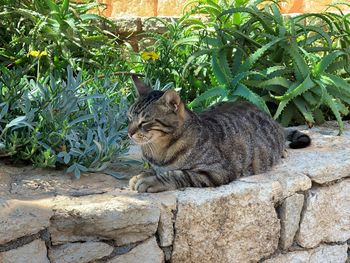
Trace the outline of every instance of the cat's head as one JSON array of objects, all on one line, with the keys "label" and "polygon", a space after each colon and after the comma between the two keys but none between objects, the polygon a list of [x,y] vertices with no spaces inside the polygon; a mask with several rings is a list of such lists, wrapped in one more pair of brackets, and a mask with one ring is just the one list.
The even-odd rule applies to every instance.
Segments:
[{"label": "cat's head", "polygon": [[136,76],[133,76],[133,80],[136,88],[138,97],[134,104],[129,108],[128,115],[129,122],[128,127],[128,136],[136,143],[142,145],[150,143],[161,143],[165,140],[169,140],[174,134],[174,133],[180,129],[184,122],[185,116],[185,107],[179,95],[173,90],[161,91],[153,90]]}]

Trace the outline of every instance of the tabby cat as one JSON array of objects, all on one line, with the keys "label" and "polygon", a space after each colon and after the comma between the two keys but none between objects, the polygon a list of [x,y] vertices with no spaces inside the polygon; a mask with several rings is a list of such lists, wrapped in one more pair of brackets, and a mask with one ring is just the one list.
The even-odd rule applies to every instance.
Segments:
[{"label": "tabby cat", "polygon": [[138,99],[130,108],[128,114],[129,121],[128,134],[135,143],[141,146],[143,156],[151,165],[153,169],[132,177],[129,183],[130,188],[139,192],[157,192],[187,187],[207,187],[223,185],[243,176],[265,172],[279,161],[285,149],[285,141],[289,139],[291,148],[300,148],[307,147],[311,141],[307,135],[295,130],[285,130],[267,114],[249,102],[228,102],[220,103],[198,114],[187,109],[177,93],[173,90],[163,91],[153,90],[137,77],[132,76],[138,92]]}]

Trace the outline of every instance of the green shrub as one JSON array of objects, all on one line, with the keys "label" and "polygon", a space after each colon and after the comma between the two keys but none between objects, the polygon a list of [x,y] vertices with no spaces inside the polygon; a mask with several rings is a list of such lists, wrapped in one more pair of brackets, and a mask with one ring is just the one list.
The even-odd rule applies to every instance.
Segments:
[{"label": "green shrub", "polygon": [[[113,25],[108,19],[89,12],[101,6],[96,3],[75,3],[68,0],[62,0],[58,1],[50,0],[27,0],[23,1],[15,0],[0,0],[0,63],[8,68],[15,67],[21,67],[25,69],[28,74],[35,72],[40,60],[41,72],[56,70],[61,70],[63,75],[67,66],[70,65],[75,69],[81,70],[81,68],[95,70],[96,68],[104,68],[121,61],[120,56],[121,51],[116,42],[116,36],[112,34],[113,30]],[[39,54],[45,54],[43,57]]]},{"label": "green shrub", "polygon": [[16,160],[27,160],[39,167],[54,167],[62,165],[69,165],[68,172],[74,172],[75,176],[79,177],[81,171],[96,171],[103,170],[113,158],[124,152],[128,145],[125,128],[126,124],[127,96],[117,83],[110,82],[108,74],[103,80],[95,78],[83,82],[81,73],[74,77],[72,69],[68,67],[66,81],[51,75],[42,83],[29,80],[18,71],[2,69],[0,77],[0,157],[10,157]]}]

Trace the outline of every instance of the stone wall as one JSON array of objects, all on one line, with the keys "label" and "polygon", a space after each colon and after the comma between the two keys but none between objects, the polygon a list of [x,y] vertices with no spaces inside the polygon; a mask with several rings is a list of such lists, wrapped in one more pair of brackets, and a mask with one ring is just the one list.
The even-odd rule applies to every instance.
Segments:
[{"label": "stone wall", "polygon": [[[107,7],[100,13],[108,17],[114,18],[130,16],[139,16],[143,17],[158,16],[178,16],[182,14],[184,7],[188,1],[184,0],[99,0],[99,2],[104,3]],[[304,13],[321,12],[330,4],[336,2],[340,2],[342,1],[330,0],[286,0],[281,3],[281,9],[282,13]],[[343,4],[342,9],[349,11],[350,8]]]},{"label": "stone wall", "polygon": [[[339,137],[334,123],[329,123],[324,126],[307,130],[313,140],[312,147],[299,150],[289,150],[287,158],[270,172],[245,178],[217,188],[191,189],[153,194],[138,194],[128,190],[126,181],[120,181],[104,174],[86,174],[79,180],[72,180],[69,176],[57,171],[33,169],[29,167],[12,167],[1,163],[0,178],[0,263],[85,262],[142,263],[181,262],[235,262],[296,263],[304,262],[321,263],[325,262],[336,263],[349,262],[350,224],[350,125],[346,123],[344,135]],[[138,173],[136,166],[130,173]]]}]

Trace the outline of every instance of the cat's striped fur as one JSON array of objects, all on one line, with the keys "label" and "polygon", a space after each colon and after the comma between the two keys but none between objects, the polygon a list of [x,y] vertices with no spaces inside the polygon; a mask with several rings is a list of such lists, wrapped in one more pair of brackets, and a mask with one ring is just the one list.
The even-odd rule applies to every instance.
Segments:
[{"label": "cat's striped fur", "polygon": [[129,135],[136,143],[140,144],[144,158],[151,164],[153,169],[134,177],[130,181],[130,187],[140,192],[156,192],[186,187],[202,187],[223,185],[243,176],[265,172],[279,161],[285,149],[285,139],[291,140],[291,147],[298,148],[307,147],[310,143],[310,137],[296,130],[285,130],[267,114],[248,102],[229,102],[221,103],[199,114],[193,112],[187,109],[176,92],[172,90],[164,92],[152,90],[136,77],[133,78],[139,94],[139,99],[129,108]]}]

